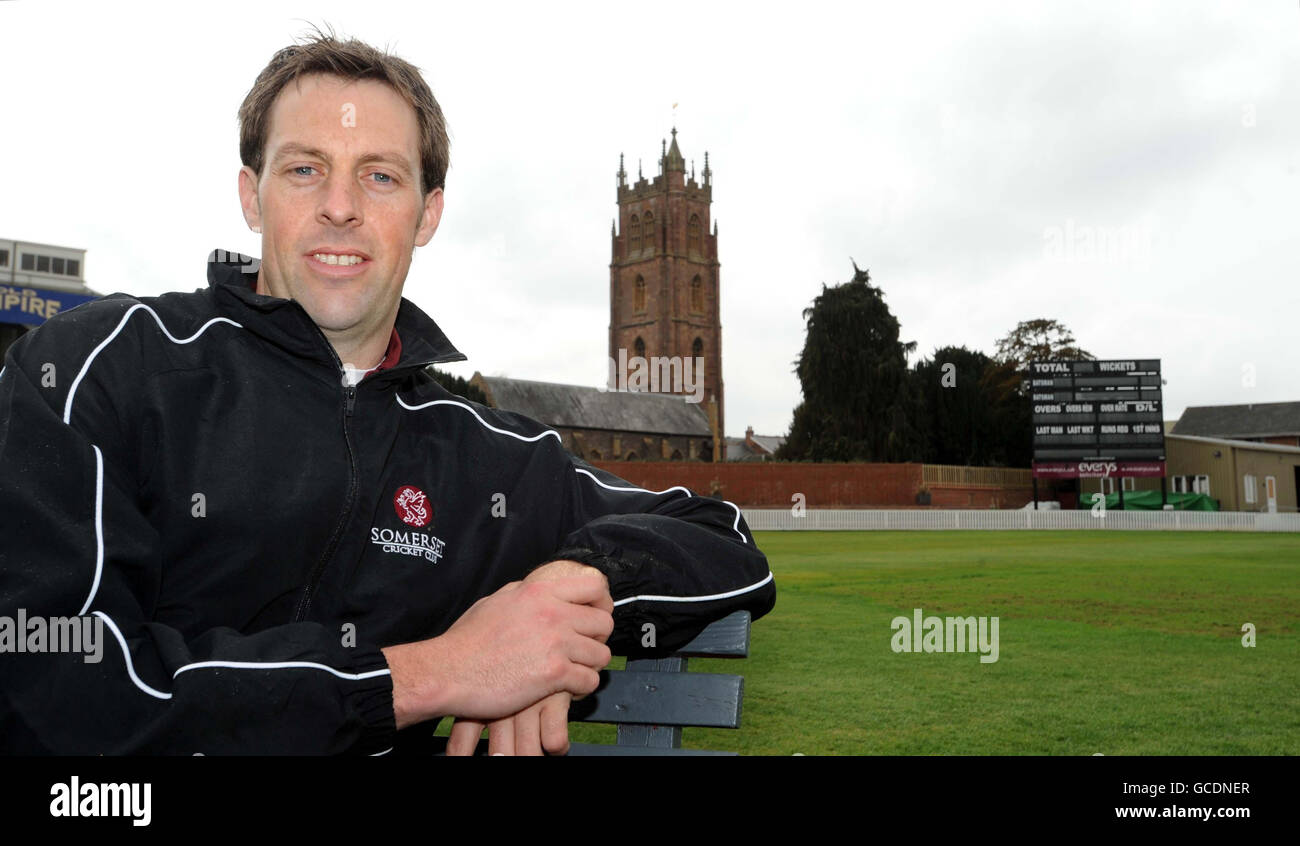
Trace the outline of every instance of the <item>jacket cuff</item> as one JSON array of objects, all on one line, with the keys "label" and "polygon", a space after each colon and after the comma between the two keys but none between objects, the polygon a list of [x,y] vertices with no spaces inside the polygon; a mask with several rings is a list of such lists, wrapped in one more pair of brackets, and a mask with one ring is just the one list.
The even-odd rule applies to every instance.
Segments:
[{"label": "jacket cuff", "polygon": [[592,548],[576,546],[559,550],[547,557],[531,569],[535,570],[549,563],[561,560],[572,560],[599,570],[607,577],[611,597],[632,594],[631,583],[626,571],[619,560]]},{"label": "jacket cuff", "polygon": [[[347,753],[357,755],[375,755],[392,749],[395,743],[396,729],[391,672],[386,672],[366,679],[350,682],[352,686],[346,697],[346,706],[359,722],[358,736]],[[357,661],[357,668],[353,671],[362,673],[387,668],[387,663],[379,649],[373,649],[373,657],[369,654]]]}]

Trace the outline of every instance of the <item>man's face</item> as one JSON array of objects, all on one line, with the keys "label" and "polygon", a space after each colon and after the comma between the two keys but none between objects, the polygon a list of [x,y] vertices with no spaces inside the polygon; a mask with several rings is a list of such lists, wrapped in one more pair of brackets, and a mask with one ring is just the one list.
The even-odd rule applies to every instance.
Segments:
[{"label": "man's face", "polygon": [[414,248],[428,243],[436,230],[443,207],[442,189],[421,195],[419,164],[419,132],[415,111],[392,87],[375,80],[349,81],[337,76],[311,75],[285,86],[272,106],[262,178],[245,166],[238,181],[247,223],[262,234],[262,256],[257,292],[297,300],[336,347],[357,345],[380,335],[385,341],[396,314]]}]

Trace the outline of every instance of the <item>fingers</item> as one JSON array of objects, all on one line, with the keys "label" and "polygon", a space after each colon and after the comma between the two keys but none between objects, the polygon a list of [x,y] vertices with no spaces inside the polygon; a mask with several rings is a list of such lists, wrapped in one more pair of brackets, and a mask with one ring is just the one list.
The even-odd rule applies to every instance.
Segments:
[{"label": "fingers", "polygon": [[612,616],[614,609],[614,604],[611,595],[606,591],[599,601],[590,605]]},{"label": "fingers", "polygon": [[568,602],[584,605],[594,605],[609,599],[608,582],[604,575],[594,569],[592,572],[569,575],[562,578],[538,581],[531,584],[543,585],[556,597]]},{"label": "fingers", "polygon": [[590,667],[571,663],[561,682],[562,692],[570,693],[574,698],[581,698],[595,691],[600,683],[600,677],[598,672]]},{"label": "fingers", "polygon": [[559,755],[568,754],[569,740],[567,728],[570,698],[567,694],[561,693],[550,697],[541,704],[540,723],[540,742],[546,754]]},{"label": "fingers", "polygon": [[489,735],[489,755],[500,755],[513,756],[515,752],[515,734],[514,725],[515,717],[511,716],[490,723],[488,727]]},{"label": "fingers", "polygon": [[[568,754],[569,744],[567,727],[569,705],[572,697],[566,692],[558,692],[517,714],[488,723],[489,740],[488,749],[489,755],[523,756],[560,755]],[[471,755],[484,724],[471,720],[457,720],[453,727],[447,755]]]},{"label": "fingers", "polygon": [[514,754],[521,756],[542,756],[540,725],[542,702],[527,709],[516,716],[513,721],[514,739]]},{"label": "fingers", "polygon": [[455,719],[446,748],[446,756],[473,756],[485,724],[473,720]]},{"label": "fingers", "polygon": [[612,612],[588,606],[574,606],[570,613],[570,618],[575,631],[587,637],[605,641],[613,631],[614,624]]},{"label": "fingers", "polygon": [[[598,671],[608,665],[612,657],[611,651],[607,645],[601,641],[578,635],[574,635],[565,639],[565,646],[568,660],[573,664],[578,665]],[[572,690],[566,686],[565,689]]]}]

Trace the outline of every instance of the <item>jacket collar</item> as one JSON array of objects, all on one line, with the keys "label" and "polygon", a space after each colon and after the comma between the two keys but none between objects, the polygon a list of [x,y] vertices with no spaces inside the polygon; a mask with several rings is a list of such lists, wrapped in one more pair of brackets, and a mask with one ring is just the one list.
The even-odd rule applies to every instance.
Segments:
[{"label": "jacket collar", "polygon": [[[209,257],[207,274],[209,289],[222,311],[237,313],[239,322],[248,330],[296,355],[338,367],[337,358],[324,336],[297,301],[256,294],[252,287],[260,261],[249,256],[216,249]],[[466,356],[454,347],[434,321],[413,303],[401,298],[395,326],[401,340],[401,357],[395,365],[370,374],[365,381],[387,382],[433,364],[468,360]]]}]

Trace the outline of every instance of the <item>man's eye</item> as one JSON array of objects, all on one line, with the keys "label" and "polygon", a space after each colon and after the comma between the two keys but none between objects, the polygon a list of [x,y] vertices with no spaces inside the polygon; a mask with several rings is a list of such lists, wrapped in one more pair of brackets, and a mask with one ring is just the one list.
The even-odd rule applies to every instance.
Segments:
[{"label": "man's eye", "polygon": [[311,174],[301,173],[301,171],[310,171],[315,169],[311,166],[297,166],[293,168],[293,172],[297,175],[307,176]]},{"label": "man's eye", "polygon": [[371,175],[381,178],[379,180],[380,184],[390,184],[393,182],[393,178],[388,174],[380,172],[377,172]]}]

